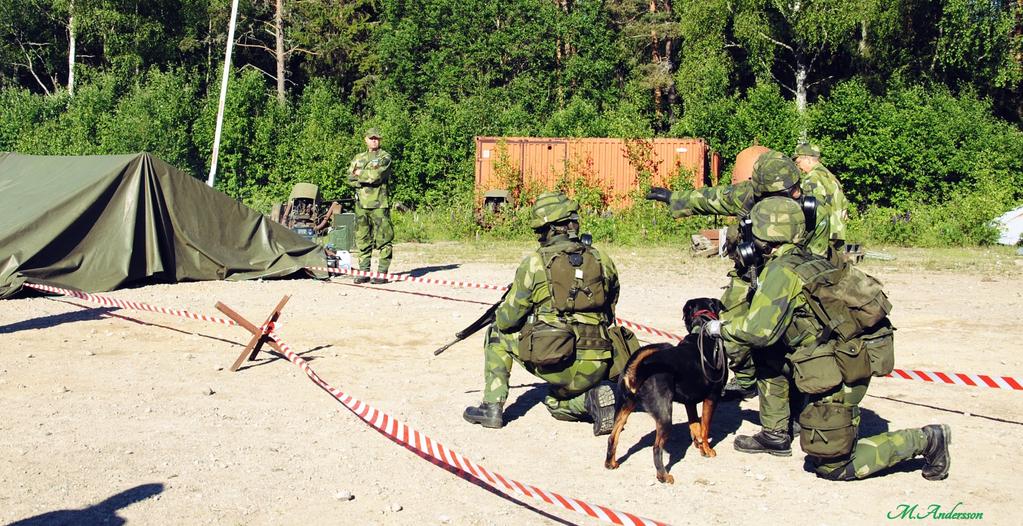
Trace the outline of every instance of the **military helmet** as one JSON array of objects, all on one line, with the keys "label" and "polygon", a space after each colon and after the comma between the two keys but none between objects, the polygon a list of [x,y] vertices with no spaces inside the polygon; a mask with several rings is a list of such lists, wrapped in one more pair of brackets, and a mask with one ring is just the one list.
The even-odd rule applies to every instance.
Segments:
[{"label": "military helmet", "polygon": [[755,196],[759,197],[764,194],[787,190],[799,183],[801,172],[792,160],[780,152],[772,150],[761,155],[754,164],[753,173],[751,181]]},{"label": "military helmet", "polygon": [[762,241],[775,242],[798,242],[803,236],[805,232],[805,220],[802,208],[797,201],[787,197],[779,196],[771,196],[760,201],[751,209],[750,218],[752,222],[752,230],[754,237]]},{"label": "military helmet", "polygon": [[365,135],[365,138],[374,138],[379,139],[381,138],[381,134],[378,128],[373,127],[368,129]]},{"label": "military helmet", "polygon": [[530,221],[530,225],[534,230],[539,229],[546,225],[563,221],[570,219],[578,219],[577,211],[579,207],[576,201],[569,199],[563,192],[547,192],[538,196],[532,209]]},{"label": "military helmet", "polygon": [[794,157],[804,156],[818,158],[821,156],[820,150],[816,147],[808,143],[799,143],[794,152]]}]

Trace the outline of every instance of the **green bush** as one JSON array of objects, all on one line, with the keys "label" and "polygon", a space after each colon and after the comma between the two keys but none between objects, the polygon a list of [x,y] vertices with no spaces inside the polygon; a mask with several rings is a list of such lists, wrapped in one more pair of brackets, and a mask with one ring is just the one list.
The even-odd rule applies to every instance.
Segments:
[{"label": "green bush", "polygon": [[[822,149],[824,163],[838,175],[849,199],[862,208],[871,205],[903,209],[915,203],[943,203],[971,191],[985,178],[1009,189],[1015,199],[1023,198],[1023,131],[993,117],[989,102],[967,92],[955,96],[945,87],[896,87],[884,95],[873,95],[862,82],[850,81],[836,87],[829,98],[814,105],[810,120],[810,136]],[[995,209],[983,211],[994,218]]]},{"label": "green bush", "polygon": [[910,201],[903,207],[871,207],[862,213],[853,212],[848,228],[848,239],[854,242],[930,247],[969,246],[991,244],[997,241],[999,231],[991,225],[992,219],[1019,204],[1013,201],[1011,189],[996,184],[991,178],[983,179],[975,190],[955,194],[947,202],[934,204],[921,200]]}]

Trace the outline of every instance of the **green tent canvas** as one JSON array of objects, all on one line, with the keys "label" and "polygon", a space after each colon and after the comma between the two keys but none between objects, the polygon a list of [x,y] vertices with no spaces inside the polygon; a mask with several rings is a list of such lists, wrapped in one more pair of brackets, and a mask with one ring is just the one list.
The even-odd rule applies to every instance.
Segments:
[{"label": "green tent canvas", "polygon": [[0,152],[0,299],[16,293],[26,281],[91,292],[107,291],[134,284],[204,280],[240,280],[286,276],[298,273],[310,274],[305,267],[325,265],[324,249],[147,153],[110,156],[34,156]]}]

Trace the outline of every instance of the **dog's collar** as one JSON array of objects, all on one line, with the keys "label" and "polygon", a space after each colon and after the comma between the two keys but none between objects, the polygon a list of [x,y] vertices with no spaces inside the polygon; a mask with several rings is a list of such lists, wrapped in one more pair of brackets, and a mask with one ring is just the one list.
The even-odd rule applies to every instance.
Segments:
[{"label": "dog's collar", "polygon": [[718,320],[718,315],[714,311],[707,309],[700,309],[693,314],[693,320],[697,319],[701,317],[705,317],[714,320]]}]

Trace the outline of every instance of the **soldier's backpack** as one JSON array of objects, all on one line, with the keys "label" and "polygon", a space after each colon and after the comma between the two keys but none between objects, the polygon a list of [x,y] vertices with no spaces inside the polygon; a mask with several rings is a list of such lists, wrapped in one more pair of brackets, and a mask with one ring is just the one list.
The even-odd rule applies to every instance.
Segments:
[{"label": "soldier's backpack", "polygon": [[892,306],[878,280],[850,264],[837,265],[830,260],[811,255],[794,253],[787,257],[795,258],[790,267],[804,282],[802,294],[824,331],[817,337],[814,354],[831,354],[836,361],[843,381],[848,385],[871,376],[883,376],[889,374],[894,366],[893,328],[888,318]]},{"label": "soldier's backpack", "polygon": [[850,264],[836,265],[825,258],[809,257],[792,269],[804,282],[803,295],[819,320],[826,328],[818,341],[825,341],[834,336],[843,341],[850,341],[871,330],[884,320],[891,311],[892,306],[882,288],[880,281]]},{"label": "soldier's backpack", "polygon": [[581,243],[572,243],[569,247],[546,253],[544,260],[553,306],[559,313],[586,312],[601,312],[607,309],[609,298],[603,268],[595,250]]},{"label": "soldier's backpack", "polygon": [[[597,252],[580,242],[564,242],[540,249],[551,297],[552,306],[560,316],[578,312],[603,312],[609,307],[609,298],[603,270]],[[613,343],[608,337],[607,331],[600,326],[580,323],[563,323],[551,324],[538,320],[524,326],[520,334],[519,357],[523,362],[542,367],[555,367],[576,356],[579,348],[601,353],[611,351]]]}]

